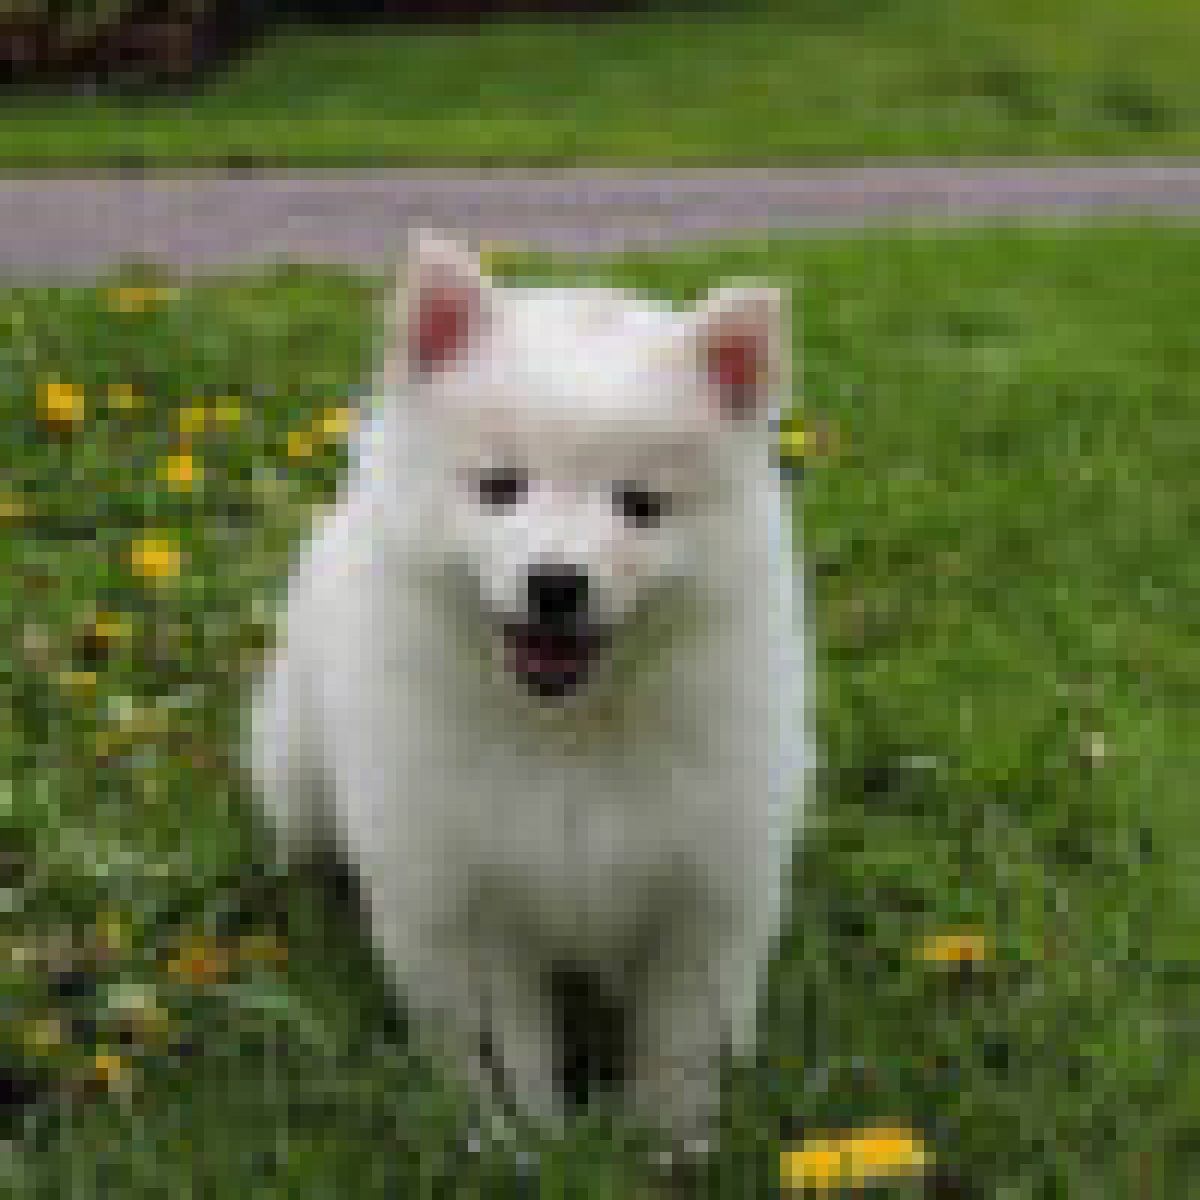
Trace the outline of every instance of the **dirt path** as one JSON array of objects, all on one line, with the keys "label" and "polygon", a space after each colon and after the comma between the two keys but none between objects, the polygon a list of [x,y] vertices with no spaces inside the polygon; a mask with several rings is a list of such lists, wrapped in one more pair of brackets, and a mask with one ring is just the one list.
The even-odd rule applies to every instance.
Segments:
[{"label": "dirt path", "polygon": [[0,279],[84,280],[130,256],[157,259],[185,272],[237,267],[278,259],[376,268],[402,244],[403,231],[415,222],[567,252],[612,251],[628,246],[778,230],[849,228],[886,222],[945,223],[1016,217],[1044,220],[1075,220],[1135,212],[1179,216],[1200,216],[1200,164],[1187,161],[1110,160],[1083,162],[870,165],[859,168],[767,169],[649,173],[585,170],[554,174],[504,171],[487,174],[428,170],[241,176],[0,178]]}]

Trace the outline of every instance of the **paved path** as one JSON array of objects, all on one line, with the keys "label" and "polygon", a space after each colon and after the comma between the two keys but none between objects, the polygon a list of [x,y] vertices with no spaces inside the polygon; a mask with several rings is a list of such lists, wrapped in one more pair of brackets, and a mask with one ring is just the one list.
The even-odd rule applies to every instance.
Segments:
[{"label": "paved path", "polygon": [[184,272],[237,267],[279,258],[375,268],[401,245],[405,228],[415,222],[567,252],[606,251],[679,239],[781,230],[852,228],[879,222],[948,223],[1007,217],[1068,220],[1133,212],[1200,217],[1200,164],[1188,161],[1105,161],[1028,164],[898,164],[836,169],[761,169],[651,173],[595,169],[543,174],[511,170],[488,173],[425,170],[223,176],[0,178],[0,279],[86,279],[132,255],[161,260]]}]

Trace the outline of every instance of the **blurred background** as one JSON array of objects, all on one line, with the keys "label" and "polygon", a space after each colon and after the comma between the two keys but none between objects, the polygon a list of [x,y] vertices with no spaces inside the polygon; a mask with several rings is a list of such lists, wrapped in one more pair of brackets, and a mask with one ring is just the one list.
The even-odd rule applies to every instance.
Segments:
[{"label": "blurred background", "polygon": [[301,162],[358,164],[435,160],[554,162],[601,158],[651,162],[760,162],[890,156],[1194,153],[1199,142],[1200,84],[1193,65],[1200,36],[1200,7],[1177,0],[1046,0],[546,0],[0,0],[0,77],[10,117],[0,128],[0,163],[23,166],[144,161],[151,163]]}]

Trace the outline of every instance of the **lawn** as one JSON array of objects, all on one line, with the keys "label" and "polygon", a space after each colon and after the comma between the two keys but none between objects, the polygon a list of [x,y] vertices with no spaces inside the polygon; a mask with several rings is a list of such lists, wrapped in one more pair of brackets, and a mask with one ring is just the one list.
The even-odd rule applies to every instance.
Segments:
[{"label": "lawn", "polygon": [[584,24],[507,19],[478,30],[366,29],[343,35],[287,27],[199,96],[188,100],[7,99],[0,129],[0,167],[25,169],[136,163],[178,165],[245,163],[356,166],[387,163],[562,164],[581,161],[667,164],[839,161],[868,156],[1082,155],[1200,153],[1200,78],[1194,68],[1200,9],[1184,0],[1054,0],[1050,2],[970,0],[745,0],[737,5],[704,0],[672,15],[665,0],[652,0],[643,12]]},{"label": "lawn", "polygon": [[[813,434],[799,489],[819,658],[818,727],[827,758],[794,885],[794,917],[771,975],[761,1062],[727,1077],[726,1136],[710,1178],[713,1196],[772,1196],[782,1170],[820,1175],[814,1138],[898,1128],[873,1144],[924,1150],[941,1197],[1184,1197],[1200,1178],[1200,1080],[1194,1061],[1200,876],[1194,814],[1200,674],[1196,497],[1200,232],[1178,226],[1050,232],[1006,230],[707,246],[600,266],[545,259],[502,266],[534,277],[611,276],[685,299],[719,275],[763,272],[803,283],[802,426]],[[185,289],[145,276],[85,290],[13,289],[0,294],[0,390],[4,411],[0,616],[7,645],[0,730],[0,1013],[0,1176],[24,1197],[215,1195],[274,1197],[658,1196],[637,1143],[600,1118],[542,1156],[541,1191],[506,1153],[465,1163],[454,1151],[462,1101],[406,1053],[405,1031],[356,925],[308,879],[271,880],[264,839],[235,760],[241,699],[266,646],[289,549],[335,485],[369,355],[379,282],[293,268]],[[901,1180],[878,1195],[915,1195]]]}]

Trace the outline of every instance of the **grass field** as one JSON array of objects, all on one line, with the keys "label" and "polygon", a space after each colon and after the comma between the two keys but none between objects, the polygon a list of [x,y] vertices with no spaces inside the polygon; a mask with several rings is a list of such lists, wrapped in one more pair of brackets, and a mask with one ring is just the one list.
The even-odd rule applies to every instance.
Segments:
[{"label": "grass field", "polygon": [[703,0],[681,16],[659,0],[646,11],[582,25],[509,20],[475,31],[368,29],[342,36],[293,28],[279,34],[195,100],[6,99],[0,131],[0,166],[23,169],[139,162],[156,165],[246,162],[333,165],[428,162],[560,164],[581,161],[672,163],[843,160],[869,156],[1078,155],[1200,153],[1200,82],[1194,67],[1200,9],[1181,0],[1065,0],[988,2],[984,0],[746,0],[735,5]]},{"label": "grass field", "polygon": [[[799,487],[820,659],[817,723],[827,758],[794,885],[794,920],[772,972],[761,1064],[728,1077],[724,1147],[710,1174],[713,1196],[771,1196],[783,1166],[821,1178],[813,1137],[899,1126],[887,1144],[931,1152],[941,1197],[1184,1197],[1200,1178],[1200,1077],[1195,1068],[1197,879],[1194,715],[1200,705],[1195,488],[1200,234],[1190,228],[1004,232],[708,246],[589,270],[686,298],[720,275],[764,272],[803,283],[803,423],[817,435]],[[0,1176],[29,1198],[225,1195],[272,1197],[658,1196],[638,1148],[600,1120],[543,1156],[540,1191],[505,1154],[466,1164],[453,1154],[461,1101],[406,1055],[404,1030],[358,930],[304,878],[281,885],[291,919],[280,929],[257,882],[266,847],[234,759],[241,699],[266,643],[287,551],[333,486],[368,355],[379,282],[294,269],[184,290],[128,276],[119,287],[0,294],[0,394],[4,408],[0,618],[11,654],[0,677],[0,896],[0,1118],[4,1123]],[[506,268],[573,278],[579,264],[541,261]],[[879,1195],[917,1194],[901,1182]]]}]

